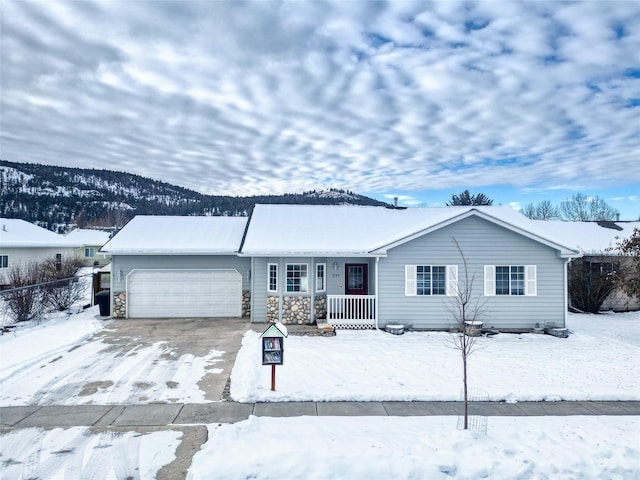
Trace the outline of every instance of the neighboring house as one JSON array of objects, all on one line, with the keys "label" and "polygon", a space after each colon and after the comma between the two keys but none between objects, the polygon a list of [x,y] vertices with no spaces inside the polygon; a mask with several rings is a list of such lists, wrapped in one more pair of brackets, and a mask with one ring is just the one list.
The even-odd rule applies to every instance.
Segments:
[{"label": "neighboring house", "polygon": [[397,209],[361,206],[257,205],[245,229],[247,219],[219,217],[136,217],[101,249],[112,255],[113,315],[117,317],[234,316],[250,312],[252,322],[314,323],[320,321],[343,327],[364,328],[399,323],[425,329],[447,329],[453,326],[450,308],[459,282],[464,281],[464,263],[455,242],[459,244],[465,256],[475,293],[485,305],[484,326],[505,330],[530,330],[537,324],[566,325],[566,263],[581,253],[547,237],[535,223],[508,207],[452,207]]},{"label": "neighboring house", "polygon": [[15,265],[23,265],[33,262],[40,262],[49,258],[55,258],[61,261],[65,257],[72,256],[80,245],[65,237],[23,220],[17,219],[2,219],[0,221],[0,285],[6,286],[8,282],[7,275],[11,267]]},{"label": "neighboring house", "polygon": [[80,244],[75,253],[78,258],[81,258],[86,266],[103,266],[109,263],[110,259],[108,255],[99,252],[100,248],[110,239],[110,233],[101,230],[85,229],[75,229],[65,235],[65,237],[76,244]]},{"label": "neighboring house", "polygon": [[[612,272],[620,267],[619,262],[631,261],[626,258],[618,258],[619,253],[616,249],[618,243],[624,238],[628,238],[632,235],[634,228],[640,228],[640,222],[609,221],[601,222],[555,221],[535,221],[543,229],[547,231],[550,236],[569,246],[578,250],[584,255],[581,261],[585,263],[585,267],[594,272]],[[633,311],[640,310],[640,298],[629,298],[623,291],[615,290],[603,303],[600,308],[603,311],[607,310],[622,311]]]},{"label": "neighboring house", "polygon": [[237,256],[245,229],[247,217],[216,217],[136,216],[102,247],[101,251],[110,254],[112,259],[111,267],[112,317],[123,318],[218,317],[239,317],[248,313],[249,304],[248,299],[243,302],[243,292],[249,291],[250,259]]}]

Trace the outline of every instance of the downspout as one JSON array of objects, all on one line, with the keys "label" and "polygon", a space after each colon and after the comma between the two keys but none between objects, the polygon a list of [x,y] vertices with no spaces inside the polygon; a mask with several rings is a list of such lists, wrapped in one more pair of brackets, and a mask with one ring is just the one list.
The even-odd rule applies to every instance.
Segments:
[{"label": "downspout", "polygon": [[[317,282],[316,273],[316,267],[312,256],[309,263],[311,266],[311,272],[308,273],[309,277],[312,277],[308,280],[314,279],[308,282],[310,286],[310,311],[309,324],[313,324],[315,321],[314,308],[315,302],[316,280]],[[326,277],[326,271],[325,274]]]},{"label": "downspout", "polygon": [[[254,292],[256,291],[254,287],[255,267],[255,257],[251,256],[251,268],[250,272],[251,272],[249,280],[250,302],[250,323],[253,323],[254,313]],[[267,268],[267,277],[268,275],[268,267]],[[268,265],[268,261],[267,264]]]},{"label": "downspout", "polygon": [[564,328],[568,327],[567,326],[568,312],[569,302],[568,279],[568,264],[571,262],[572,258],[568,258],[564,263],[564,277],[563,281],[564,285],[564,304],[565,302],[564,309]]},{"label": "downspout", "polygon": [[284,261],[281,256],[278,263],[278,283],[279,289],[278,287],[279,294],[278,292],[279,297],[278,314],[278,321],[282,324],[283,302],[283,289],[286,288],[286,282],[281,282],[284,273],[284,277],[286,280],[286,272],[284,272],[282,266]]},{"label": "downspout", "polygon": [[375,329],[379,329],[378,323],[379,307],[379,274],[378,276],[379,268],[379,258],[381,257],[376,256],[375,269],[374,268],[375,274],[375,301],[374,305],[375,325]]}]

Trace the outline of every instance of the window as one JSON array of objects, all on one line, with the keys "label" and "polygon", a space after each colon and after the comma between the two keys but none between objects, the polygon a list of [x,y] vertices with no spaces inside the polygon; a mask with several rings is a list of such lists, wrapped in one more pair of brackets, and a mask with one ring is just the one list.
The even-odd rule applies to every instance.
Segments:
[{"label": "window", "polygon": [[4,269],[7,268],[8,268],[8,255],[0,255],[0,268]]},{"label": "window", "polygon": [[268,263],[268,292],[278,292],[278,265],[274,263]]},{"label": "window", "polygon": [[447,295],[451,296],[457,294],[457,265],[440,266],[422,265],[405,265],[405,295],[409,296],[438,295]]},{"label": "window", "polygon": [[326,280],[325,282],[326,274],[326,263],[316,264],[316,292],[322,292],[326,291]]},{"label": "window", "polygon": [[308,292],[308,264],[286,264],[286,292]]},{"label": "window", "polygon": [[535,265],[501,266],[485,265],[485,296],[503,295],[508,296],[533,296],[537,295],[537,274]]},{"label": "window", "polygon": [[56,268],[59,272],[61,270],[62,266],[62,254],[59,253],[55,255],[55,260]]},{"label": "window", "polygon": [[92,247],[86,247],[84,251],[84,256],[87,258],[91,258],[95,257],[95,249]]}]

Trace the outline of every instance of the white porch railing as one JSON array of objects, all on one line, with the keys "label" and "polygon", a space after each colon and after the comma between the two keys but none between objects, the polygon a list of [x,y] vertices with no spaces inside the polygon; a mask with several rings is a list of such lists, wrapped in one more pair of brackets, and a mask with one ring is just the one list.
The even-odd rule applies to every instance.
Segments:
[{"label": "white porch railing", "polygon": [[327,295],[327,322],[331,325],[337,328],[374,328],[376,324],[376,295]]}]

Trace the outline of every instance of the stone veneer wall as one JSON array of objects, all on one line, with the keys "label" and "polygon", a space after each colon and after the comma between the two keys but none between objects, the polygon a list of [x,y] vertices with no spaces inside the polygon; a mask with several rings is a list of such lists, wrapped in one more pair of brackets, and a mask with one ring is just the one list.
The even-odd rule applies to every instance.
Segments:
[{"label": "stone veneer wall", "polygon": [[266,318],[267,322],[276,323],[279,319],[279,296],[267,296],[267,313]]},{"label": "stone veneer wall", "polygon": [[244,290],[242,296],[242,316],[245,317],[249,317],[251,314],[251,291],[249,290]]},{"label": "stone veneer wall", "polygon": [[[311,299],[307,296],[283,296],[282,319],[283,324],[311,324],[310,315]],[[267,296],[267,322],[277,322],[279,319],[279,296]],[[314,311],[317,318],[321,318],[326,317],[326,297],[317,297],[315,301]]]},{"label": "stone veneer wall", "polygon": [[114,295],[113,318],[126,318],[126,292],[116,292]]},{"label": "stone veneer wall", "polygon": [[326,296],[316,296],[315,299],[314,311],[314,315],[315,319],[326,319],[327,311],[327,301]]}]

